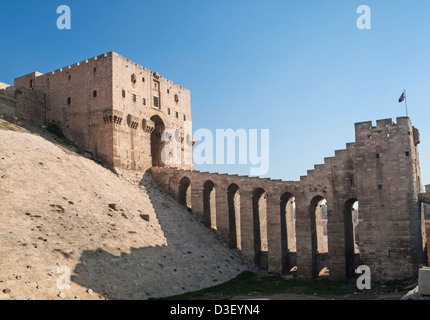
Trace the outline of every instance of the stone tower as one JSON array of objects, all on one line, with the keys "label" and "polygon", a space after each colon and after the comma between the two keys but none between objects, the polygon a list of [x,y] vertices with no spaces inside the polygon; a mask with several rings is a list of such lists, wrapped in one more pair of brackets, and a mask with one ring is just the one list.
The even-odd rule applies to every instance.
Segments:
[{"label": "stone tower", "polygon": [[423,260],[425,222],[423,209],[417,195],[422,192],[418,147],[420,140],[419,131],[412,126],[409,118],[400,117],[395,124],[389,119],[377,121],[375,128],[370,122],[356,123],[356,148],[355,166],[357,181],[357,192],[360,196],[360,206],[359,210],[360,222],[360,258],[363,264],[370,266],[372,271],[384,278],[388,275],[393,278],[398,278],[407,276],[416,277],[418,266]]},{"label": "stone tower", "polygon": [[[369,266],[373,280],[391,280],[417,277],[419,265],[425,262],[425,251],[426,243],[424,212],[419,198],[424,196],[421,192],[420,169],[418,147],[420,140],[418,130],[413,127],[409,118],[401,117],[395,122],[391,119],[378,120],[375,127],[371,121],[355,124],[356,142],[347,143],[345,150],[336,150],[334,156],[325,158],[323,164],[318,164],[298,181],[286,181],[166,168],[151,168],[152,173],[160,188],[191,209],[194,215],[209,227],[215,230],[221,241],[239,250],[248,261],[272,273],[284,273],[296,267],[296,275],[315,278],[327,274],[332,278],[339,279],[352,278],[357,267],[361,265]],[[355,203],[358,203],[358,225],[354,218]],[[325,209],[327,212],[327,221],[323,221]]]},{"label": "stone tower", "polygon": [[[10,108],[2,108],[5,115],[16,116],[36,124],[53,128],[75,144],[91,152],[94,158],[110,167],[144,171],[153,166],[170,166],[187,169],[192,169],[192,147],[190,91],[114,52],[110,52],[45,74],[34,72],[15,79],[14,87],[7,88]],[[178,148],[164,149],[170,142]],[[168,160],[175,156],[175,161]]]}]

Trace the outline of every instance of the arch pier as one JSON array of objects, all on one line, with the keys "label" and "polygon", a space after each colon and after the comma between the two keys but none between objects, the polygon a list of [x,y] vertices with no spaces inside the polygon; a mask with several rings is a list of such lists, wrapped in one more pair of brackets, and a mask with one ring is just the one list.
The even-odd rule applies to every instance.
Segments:
[{"label": "arch pier", "polygon": [[416,278],[420,264],[426,263],[426,239],[423,202],[430,202],[429,196],[421,191],[418,151],[419,134],[408,118],[400,117],[395,124],[391,119],[378,120],[375,127],[371,122],[355,123],[356,142],[347,144],[345,150],[336,150],[334,157],[325,158],[323,164],[316,165],[297,181],[286,181],[263,178],[203,172],[165,167],[152,167],[150,171],[159,188],[188,208],[197,219],[213,230],[226,246],[240,251],[243,257],[260,268],[272,273],[285,274],[293,272],[299,276],[310,278],[325,276],[337,279],[354,278],[358,266],[365,265],[370,268],[373,280],[387,280]]}]

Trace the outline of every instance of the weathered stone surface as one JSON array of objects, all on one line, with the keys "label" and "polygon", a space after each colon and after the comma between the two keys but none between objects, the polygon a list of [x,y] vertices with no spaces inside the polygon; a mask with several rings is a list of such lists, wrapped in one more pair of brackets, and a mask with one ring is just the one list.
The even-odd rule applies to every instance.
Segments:
[{"label": "weathered stone surface", "polygon": [[419,196],[419,201],[422,202],[429,204],[430,204],[430,194],[426,193],[420,193]]},{"label": "weathered stone surface", "polygon": [[[346,150],[336,150],[334,157],[324,159],[324,164],[317,165],[298,181],[276,181],[251,177],[154,167],[151,171],[159,187],[183,205],[190,208],[196,218],[215,231],[220,239],[228,245],[241,250],[243,256],[260,267],[276,273],[296,269],[299,276],[314,277],[328,272],[331,278],[344,278],[350,276],[359,263],[369,266],[374,280],[416,278],[419,265],[424,263],[423,246],[424,223],[418,197],[422,187],[415,181],[420,181],[418,148],[411,136],[413,128],[409,118],[401,117],[394,124],[392,119],[378,120],[375,127],[371,122],[356,123],[356,142],[347,144]],[[288,206],[294,198],[295,220],[288,216]],[[353,204],[359,202],[358,223],[353,221]],[[326,208],[328,219],[324,221],[323,216],[324,199],[328,202]],[[240,192],[240,199],[236,204],[233,196]]]},{"label": "weathered stone surface", "polygon": [[[184,123],[190,124],[191,118],[190,91],[185,88],[129,60],[114,52],[110,52],[48,73],[33,72],[15,79],[14,86],[0,83],[0,115],[15,117],[29,121],[36,125],[49,128],[55,126],[57,132],[91,153],[93,158],[112,168],[118,168],[144,171],[154,165],[166,165],[160,154],[165,143],[161,141],[161,134],[167,130],[170,134],[178,137],[177,141],[184,153],[178,159],[168,166],[192,169],[192,148],[191,125],[188,129]],[[190,159],[185,163],[184,158]]]}]

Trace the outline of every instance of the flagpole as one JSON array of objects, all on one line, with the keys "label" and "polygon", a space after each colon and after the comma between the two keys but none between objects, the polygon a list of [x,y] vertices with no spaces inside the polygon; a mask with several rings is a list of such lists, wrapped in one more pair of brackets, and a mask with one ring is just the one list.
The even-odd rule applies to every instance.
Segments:
[{"label": "flagpole", "polygon": [[407,100],[406,91],[404,90],[405,101],[406,113],[406,117],[408,117],[408,113]]}]

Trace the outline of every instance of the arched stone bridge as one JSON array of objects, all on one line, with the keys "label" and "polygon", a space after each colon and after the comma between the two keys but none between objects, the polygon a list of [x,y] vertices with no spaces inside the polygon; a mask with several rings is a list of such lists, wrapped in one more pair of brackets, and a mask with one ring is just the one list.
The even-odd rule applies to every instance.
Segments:
[{"label": "arched stone bridge", "polygon": [[[418,130],[412,127],[409,118],[397,118],[397,124],[390,119],[378,120],[376,127],[370,122],[356,123],[356,142],[347,144],[347,149],[335,151],[335,157],[325,158],[324,164],[317,165],[298,181],[285,181],[243,176],[211,173],[171,168],[153,167],[151,172],[159,187],[185,206],[208,227],[213,228],[221,241],[231,248],[239,250],[246,259],[260,267],[274,273],[286,273],[296,270],[298,276],[317,277],[327,270],[331,278],[348,278],[354,276],[354,270],[361,264],[369,266],[372,273],[372,279],[388,280],[415,277],[420,263],[425,261],[425,230],[422,207],[419,198],[421,192],[417,144],[419,140]],[[357,206],[359,202],[359,222],[357,227]]]}]

